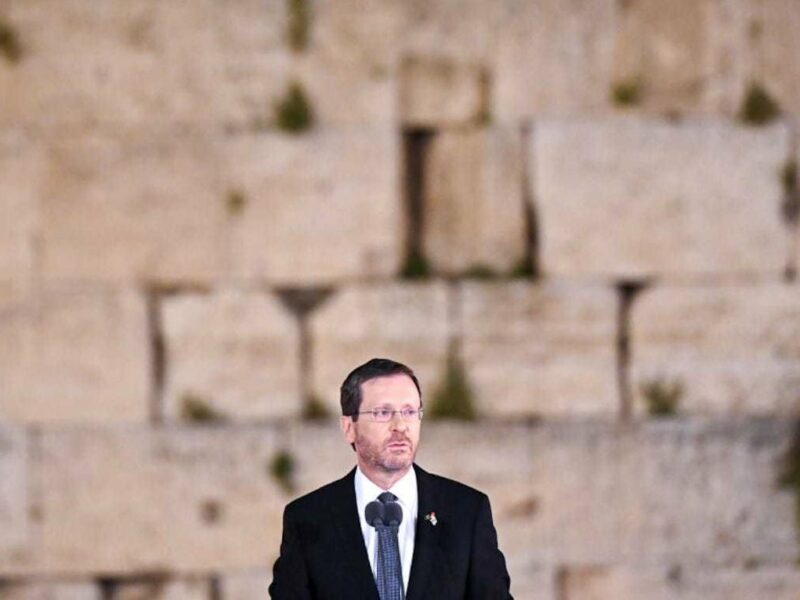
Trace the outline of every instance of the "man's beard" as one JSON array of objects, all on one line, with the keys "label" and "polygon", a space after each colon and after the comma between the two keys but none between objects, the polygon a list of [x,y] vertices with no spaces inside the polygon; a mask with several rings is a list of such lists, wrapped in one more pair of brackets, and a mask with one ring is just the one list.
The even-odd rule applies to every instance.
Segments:
[{"label": "man's beard", "polygon": [[[403,470],[407,468],[412,464],[415,457],[415,451],[409,439],[405,436],[395,436],[386,441],[382,444],[372,444],[369,442],[356,431],[356,438],[355,443],[359,457],[365,462],[386,472],[394,472]],[[393,441],[404,441],[408,443],[410,453],[404,453],[401,455],[395,455],[385,445]]]}]

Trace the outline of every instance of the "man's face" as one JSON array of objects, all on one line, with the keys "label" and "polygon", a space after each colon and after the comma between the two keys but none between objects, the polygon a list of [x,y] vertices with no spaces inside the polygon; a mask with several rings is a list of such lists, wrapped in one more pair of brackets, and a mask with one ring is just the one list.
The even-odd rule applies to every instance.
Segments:
[{"label": "man's face", "polygon": [[[399,413],[395,413],[389,423],[374,422],[370,414],[361,414],[356,422],[349,417],[342,417],[342,427],[347,441],[355,446],[359,463],[364,471],[378,470],[387,473],[406,470],[410,467],[415,458],[419,442],[421,423],[417,418],[405,422]],[[386,408],[397,411],[407,408],[420,409],[421,402],[419,394],[412,380],[404,374],[375,378],[361,384],[362,400],[359,412],[369,411],[375,408]]]}]

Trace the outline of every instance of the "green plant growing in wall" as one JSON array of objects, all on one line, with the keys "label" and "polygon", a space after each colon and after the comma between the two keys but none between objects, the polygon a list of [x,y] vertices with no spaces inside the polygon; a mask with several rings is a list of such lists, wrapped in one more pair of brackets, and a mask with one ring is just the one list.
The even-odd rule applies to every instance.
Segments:
[{"label": "green plant growing in wall", "polygon": [[192,392],[187,392],[181,396],[180,405],[181,410],[180,415],[182,420],[194,423],[217,423],[225,420],[224,415],[215,409],[210,401],[206,398]]},{"label": "green plant growing in wall", "polygon": [[474,402],[473,392],[463,365],[456,358],[448,358],[445,375],[439,386],[435,391],[430,405],[426,410],[426,414],[433,419],[449,419],[469,421],[474,421],[477,417]]},{"label": "green plant growing in wall", "polygon": [[535,273],[532,262],[528,257],[521,257],[511,270],[509,274],[511,278],[521,279],[526,278],[531,278],[535,277]]},{"label": "green plant growing in wall", "polygon": [[781,171],[781,179],[784,191],[788,195],[796,193],[798,190],[798,166],[796,160],[789,160],[784,166]]},{"label": "green plant growing in wall", "polygon": [[314,115],[310,104],[300,84],[295,82],[290,85],[287,94],[284,99],[275,105],[276,121],[278,128],[289,133],[300,133],[311,128],[314,122]]},{"label": "green plant growing in wall", "polygon": [[780,116],[781,112],[780,108],[777,103],[763,87],[758,82],[751,82],[744,97],[742,105],[739,112],[739,118],[743,123],[756,126],[765,125],[771,122]]},{"label": "green plant growing in wall", "polygon": [[228,192],[226,203],[226,207],[229,215],[234,216],[241,214],[246,206],[246,199],[245,195],[241,190],[235,189]]},{"label": "green plant growing in wall", "polygon": [[499,274],[489,266],[484,264],[476,264],[463,273],[463,277],[468,279],[485,280],[499,279]]},{"label": "green plant growing in wall", "polygon": [[286,450],[279,450],[272,458],[269,464],[268,470],[270,475],[286,494],[292,494],[296,486],[294,480],[296,468],[295,460],[291,453]]},{"label": "green plant growing in wall", "polygon": [[319,421],[328,419],[330,416],[330,411],[323,401],[317,395],[312,395],[304,404],[301,417],[307,421]]},{"label": "green plant growing in wall", "polygon": [[641,393],[649,415],[659,417],[676,415],[684,392],[683,384],[679,381],[667,381],[663,379],[655,379],[641,384]]},{"label": "green plant growing in wall", "polygon": [[23,50],[16,29],[7,21],[0,16],[0,52],[10,64],[16,63],[22,58]]},{"label": "green plant growing in wall", "polygon": [[796,527],[798,539],[800,539],[800,419],[796,420],[791,442],[782,458],[777,482],[780,488],[788,490],[793,492],[795,497],[795,509]]},{"label": "green plant growing in wall", "polygon": [[400,276],[404,279],[423,279],[431,276],[431,268],[427,258],[422,252],[414,251],[408,255],[404,264],[401,270]]},{"label": "green plant growing in wall", "polygon": [[642,85],[639,77],[617,82],[612,86],[611,97],[614,104],[621,107],[628,107],[637,105],[641,102],[642,96]]},{"label": "green plant growing in wall", "polygon": [[311,15],[308,0],[287,0],[288,24],[288,39],[290,48],[296,52],[301,52],[306,49],[308,43]]},{"label": "green plant growing in wall", "polygon": [[797,224],[800,219],[800,188],[798,185],[798,166],[796,161],[790,160],[784,166],[781,172],[781,179],[784,191],[784,198],[782,206],[782,213],[785,220],[788,224],[793,225]]}]

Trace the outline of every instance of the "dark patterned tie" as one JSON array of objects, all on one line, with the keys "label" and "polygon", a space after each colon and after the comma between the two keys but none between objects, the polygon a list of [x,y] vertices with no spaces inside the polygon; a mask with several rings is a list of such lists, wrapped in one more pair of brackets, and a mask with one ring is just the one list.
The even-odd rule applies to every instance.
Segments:
[{"label": "dark patterned tie", "polygon": [[385,505],[394,505],[393,509],[385,511],[388,515],[394,512],[399,515],[399,519],[392,519],[390,523],[376,525],[378,537],[377,562],[377,575],[376,579],[380,600],[404,600],[404,592],[399,549],[398,540],[398,531],[399,523],[402,519],[402,511],[400,506],[397,502],[397,497],[389,492],[385,492],[379,495],[378,500]]}]

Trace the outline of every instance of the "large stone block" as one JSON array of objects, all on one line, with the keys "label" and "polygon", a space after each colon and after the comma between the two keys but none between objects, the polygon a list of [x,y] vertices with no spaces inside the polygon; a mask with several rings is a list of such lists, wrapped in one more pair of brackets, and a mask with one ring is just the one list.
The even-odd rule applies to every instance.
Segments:
[{"label": "large stone block", "polygon": [[718,424],[685,421],[630,425],[571,421],[533,426],[488,425],[462,426],[424,423],[418,463],[427,470],[465,482],[489,494],[501,549],[505,552],[512,578],[525,582],[530,575],[566,565],[586,567],[620,564],[638,568],[678,564],[700,567],[791,563],[798,550],[792,493],[777,489],[779,460],[789,443],[793,428],[786,422],[764,421]]},{"label": "large stone block", "polygon": [[151,367],[146,304],[142,295],[129,289],[59,287],[48,288],[31,296],[14,296],[0,300],[0,378],[4,392],[0,398],[0,418],[19,422],[78,421],[104,422],[111,421],[145,421],[149,411]]},{"label": "large stone block", "polygon": [[29,2],[10,2],[5,13],[19,38],[22,51],[21,59],[12,65],[0,61],[0,82],[7,93],[0,114],[0,125],[19,124],[63,132],[89,128],[159,131],[182,128],[219,129],[223,126],[248,126],[263,119],[286,85],[290,58],[286,39],[286,3],[279,0],[239,0],[222,4],[207,0],[195,2],[153,4],[148,2],[116,0],[105,4],[101,11],[89,0],[66,0],[55,5],[45,1],[37,0]]},{"label": "large stone block", "polygon": [[231,189],[240,191],[244,201],[240,213],[231,217],[230,236],[233,277],[266,280],[283,285],[329,284],[344,279],[391,276],[398,271],[401,257],[403,212],[400,200],[399,165],[399,137],[389,128],[363,129],[319,129],[299,137],[277,134],[235,137],[226,147],[227,172]]},{"label": "large stone block", "polygon": [[531,163],[534,201],[537,209],[543,269],[548,273],[571,275],[604,275],[629,278],[657,275],[678,276],[743,275],[764,274],[779,277],[787,263],[788,232],[781,211],[783,193],[780,173],[789,154],[788,128],[780,125],[764,128],[737,127],[718,121],[687,121],[677,124],[628,118],[596,121],[546,121],[535,127]]},{"label": "large stone block", "polygon": [[660,386],[664,390],[677,386],[683,389],[678,398],[680,412],[711,414],[775,414],[796,415],[800,405],[800,288],[775,283],[754,286],[735,285],[710,287],[655,287],[642,293],[633,305],[631,321],[632,382],[638,410],[645,410]]},{"label": "large stone block", "polygon": [[354,368],[373,357],[385,357],[401,361],[414,369],[420,380],[424,398],[428,398],[445,366],[449,336],[450,318],[448,310],[448,290],[444,283],[425,284],[365,284],[345,287],[310,317],[309,328],[311,343],[313,389],[322,401],[329,406],[334,414],[340,414],[339,388],[346,375]]},{"label": "large stone block", "polygon": [[100,280],[118,282],[140,281],[162,283],[208,283],[223,271],[225,257],[226,191],[220,179],[218,149],[208,137],[189,135],[176,137],[87,137],[57,142],[52,145],[42,200],[42,270],[47,281]]},{"label": "large stone block", "polygon": [[568,564],[584,566],[620,563],[635,566],[682,564],[710,566],[789,563],[795,560],[798,551],[793,494],[778,489],[779,460],[789,443],[791,424],[778,421],[758,421],[716,424],[699,422],[673,421],[634,426],[581,423],[546,426],[533,433],[533,459],[531,489],[537,500],[538,510],[528,537],[531,559],[546,564]]},{"label": "large stone block", "polygon": [[41,505],[41,533],[36,570],[69,574],[106,572],[121,574],[234,570],[264,567],[279,545],[283,497],[270,469],[278,447],[275,431],[266,428],[214,427],[144,429],[119,427],[102,429],[78,428],[42,431],[39,456],[35,468],[35,478]]},{"label": "large stone block", "polygon": [[479,412],[489,416],[524,416],[615,415],[619,409],[616,375],[616,355],[618,302],[613,288],[594,285],[583,286],[559,282],[536,284],[515,282],[511,283],[468,283],[461,286],[460,330],[462,338],[462,354],[467,376],[474,387]]},{"label": "large stone block", "polygon": [[28,467],[29,463],[28,441],[23,430],[4,425],[0,429],[0,565],[23,561],[30,556],[31,544],[33,535],[30,511],[31,498]]},{"label": "large stone block", "polygon": [[526,215],[522,173],[523,153],[521,132],[514,128],[489,128],[473,131],[456,130],[443,132],[435,136],[428,151],[423,196],[422,239],[423,251],[435,269],[444,273],[456,274],[480,267],[502,272],[511,272],[526,254]]},{"label": "large stone block", "polygon": [[749,600],[756,598],[768,598],[772,600],[796,600],[800,582],[800,575],[790,567],[780,568],[762,568],[746,570],[709,570],[674,567],[627,568],[623,567],[595,567],[565,572],[564,591],[569,600],[632,600],[640,598],[651,600]]},{"label": "large stone block", "polygon": [[601,111],[607,108],[612,79],[613,57],[613,38],[616,1],[604,0],[592,2],[568,3],[557,0],[534,2],[510,0],[503,3],[502,28],[493,57],[494,105],[493,114],[499,121],[516,124],[545,114],[571,114]]},{"label": "large stone block", "polygon": [[169,297],[164,301],[162,317],[166,360],[165,411],[169,418],[178,418],[186,408],[185,404],[191,400],[207,403],[209,407],[223,416],[239,419],[260,419],[298,415],[301,406],[300,391],[299,327],[295,319],[276,297],[261,291],[234,289],[225,289],[210,295],[194,294]]},{"label": "large stone block", "polygon": [[2,193],[0,193],[0,286],[6,286],[21,291],[26,289],[34,275],[36,244],[38,232],[39,179],[42,175],[42,147],[20,131],[8,130],[0,134],[0,180],[2,184]]},{"label": "large stone block", "polygon": [[83,582],[73,581],[33,581],[31,582],[16,582],[0,583],[0,596],[5,600],[103,600],[100,587],[97,583],[87,581]]}]

